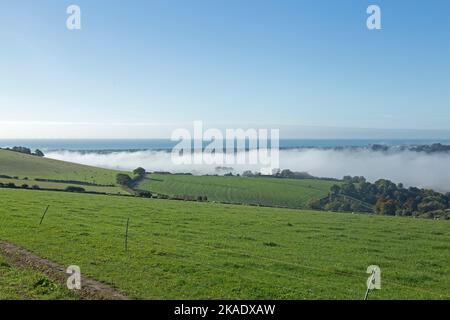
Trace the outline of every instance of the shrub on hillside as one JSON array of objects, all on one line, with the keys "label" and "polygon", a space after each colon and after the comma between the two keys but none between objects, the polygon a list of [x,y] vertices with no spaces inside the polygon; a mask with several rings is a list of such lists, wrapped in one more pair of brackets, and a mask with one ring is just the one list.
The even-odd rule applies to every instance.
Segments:
[{"label": "shrub on hillside", "polygon": [[65,191],[70,192],[85,192],[86,190],[84,188],[75,186],[70,186],[66,187]]},{"label": "shrub on hillside", "polygon": [[146,170],[144,168],[140,167],[136,168],[134,171],[133,169],[133,174],[138,176],[140,177],[145,176],[146,172]]},{"label": "shrub on hillside", "polygon": [[138,190],[137,192],[136,190],[136,195],[140,197],[146,198],[150,198],[152,197],[152,193],[148,191],[142,190]]},{"label": "shrub on hillside", "polygon": [[119,185],[125,186],[129,186],[131,184],[132,180],[129,175],[120,173],[116,175],[116,180]]},{"label": "shrub on hillside", "polygon": [[37,149],[36,149],[33,155],[40,157],[44,157],[45,156],[43,152],[41,150]]}]

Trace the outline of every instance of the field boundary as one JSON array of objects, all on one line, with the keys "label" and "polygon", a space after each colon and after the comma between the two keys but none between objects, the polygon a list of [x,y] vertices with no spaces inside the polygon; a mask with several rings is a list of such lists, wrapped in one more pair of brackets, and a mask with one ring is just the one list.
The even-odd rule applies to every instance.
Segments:
[{"label": "field boundary", "polygon": [[[0,250],[7,262],[16,267],[23,268],[27,268],[44,273],[53,280],[65,286],[67,279],[69,276],[66,272],[66,268],[56,263],[38,256],[23,248],[11,243],[4,241],[0,241]],[[78,295],[81,299],[98,300],[130,300],[127,296],[115,289],[105,284],[98,281],[82,275],[82,289],[70,291]]]}]

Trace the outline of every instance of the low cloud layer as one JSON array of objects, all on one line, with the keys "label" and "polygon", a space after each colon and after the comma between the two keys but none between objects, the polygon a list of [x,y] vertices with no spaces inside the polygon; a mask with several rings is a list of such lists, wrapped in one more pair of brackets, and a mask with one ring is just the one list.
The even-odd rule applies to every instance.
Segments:
[{"label": "low cloud layer", "polygon": [[[408,186],[414,186],[426,188],[432,188],[438,191],[450,192],[450,154],[438,153],[430,154],[407,151],[402,151],[386,153],[362,149],[354,150],[293,149],[293,150],[280,150],[280,167],[290,169],[294,171],[305,171],[315,176],[341,178],[345,175],[364,176],[371,182],[381,178],[389,179],[397,183],[401,182]],[[190,172],[194,174],[210,174],[223,173],[216,170],[217,165],[201,165],[191,164],[177,165],[172,162],[170,153],[163,151],[149,151],[134,152],[116,152],[104,154],[98,153],[82,153],[74,151],[59,151],[49,152],[46,156],[50,158],[113,169],[131,170],[140,166],[150,171]],[[257,167],[249,165],[224,165],[233,168],[235,173],[241,173],[245,170],[257,170]]]}]

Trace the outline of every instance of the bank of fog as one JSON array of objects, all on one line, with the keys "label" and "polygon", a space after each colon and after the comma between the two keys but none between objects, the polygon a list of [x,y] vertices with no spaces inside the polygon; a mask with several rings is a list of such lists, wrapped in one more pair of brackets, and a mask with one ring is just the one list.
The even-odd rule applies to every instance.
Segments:
[{"label": "bank of fog", "polygon": [[[385,152],[366,150],[335,150],[313,149],[280,150],[280,168],[285,169],[290,169],[294,171],[305,171],[315,176],[337,178],[341,178],[345,175],[364,176],[371,182],[381,178],[403,183],[407,186],[414,186],[434,189],[438,191],[450,192],[450,154],[440,153],[429,154],[409,151]],[[254,165],[222,164],[224,165],[188,164],[173,164],[170,152],[149,150],[133,152],[128,151],[107,153],[84,153],[73,151],[60,151],[48,152],[46,156],[50,158],[113,169],[131,170],[137,167],[143,167],[148,171],[167,171],[175,173],[188,172],[195,174],[222,174],[230,171],[231,166],[234,174],[241,173],[246,170],[258,171],[259,167]],[[225,167],[220,170],[216,167]]]}]

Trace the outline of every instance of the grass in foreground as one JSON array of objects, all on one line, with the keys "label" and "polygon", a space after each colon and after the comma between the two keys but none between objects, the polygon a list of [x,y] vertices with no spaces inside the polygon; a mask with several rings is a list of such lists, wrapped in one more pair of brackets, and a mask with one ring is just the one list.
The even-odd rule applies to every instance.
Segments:
[{"label": "grass in foreground", "polygon": [[139,188],[145,190],[156,192],[172,196],[174,195],[207,196],[209,201],[214,201],[230,203],[255,204],[259,204],[267,206],[273,206],[293,208],[306,208],[310,200],[324,197],[329,193],[330,187],[337,182],[314,179],[297,180],[291,179],[261,178],[239,177],[209,176],[172,175],[156,174],[151,174],[140,184]]},{"label": "grass in foreground", "polygon": [[[222,298],[255,299],[362,299],[366,288],[366,268],[371,264],[380,265],[382,272],[382,289],[373,293],[370,299],[450,299],[450,231],[448,222],[362,215],[322,213],[294,210],[107,196],[2,189],[0,193],[0,238],[22,246],[41,256],[65,266],[76,264],[80,266],[82,273],[116,287],[133,298],[166,299]],[[129,251],[124,251],[125,222],[130,216]],[[51,206],[41,227],[38,222],[47,203]]]},{"label": "grass in foreground", "polygon": [[38,272],[29,269],[19,268],[12,266],[2,257],[0,252],[0,300],[38,300],[75,299],[74,295],[61,285],[50,280],[44,275]]}]

